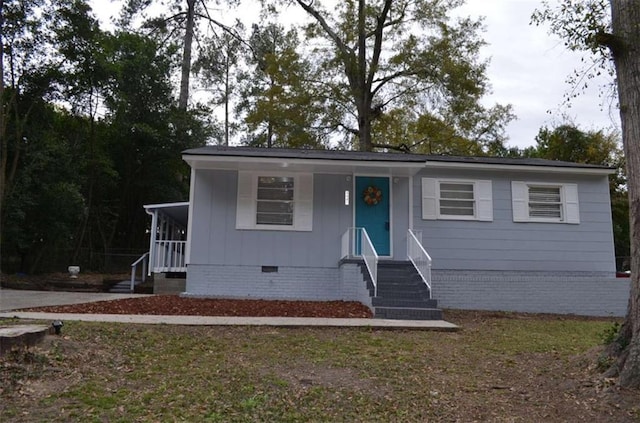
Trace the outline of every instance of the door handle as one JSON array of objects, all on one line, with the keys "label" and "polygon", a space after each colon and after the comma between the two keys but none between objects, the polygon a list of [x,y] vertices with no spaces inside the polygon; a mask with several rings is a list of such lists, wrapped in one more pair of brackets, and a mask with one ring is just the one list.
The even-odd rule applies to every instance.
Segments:
[{"label": "door handle", "polygon": [[390,230],[390,222],[388,221],[386,222],[385,223],[385,230],[388,231]]}]

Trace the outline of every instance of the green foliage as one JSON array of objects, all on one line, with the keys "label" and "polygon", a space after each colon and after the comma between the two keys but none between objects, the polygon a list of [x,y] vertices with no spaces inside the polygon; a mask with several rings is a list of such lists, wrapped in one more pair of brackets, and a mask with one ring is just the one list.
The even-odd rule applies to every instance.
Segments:
[{"label": "green foliage", "polygon": [[[108,33],[101,30],[85,0],[67,0],[43,2],[3,2],[3,40],[5,44],[4,64],[13,62],[16,66],[4,66],[4,81],[17,82],[1,92],[4,105],[2,119],[0,185],[2,222],[1,233],[3,270],[37,272],[51,265],[58,269],[74,261],[86,269],[99,268],[103,263],[94,259],[116,247],[143,252],[147,245],[145,230],[149,220],[141,205],[166,201],[182,201],[187,197],[189,172],[179,153],[187,148],[203,145],[209,134],[206,122],[209,112],[198,107],[186,112],[176,109],[171,81],[173,45],[162,45],[152,38],[128,32]],[[47,51],[47,56],[40,56],[38,51]]]},{"label": "green foliage", "polygon": [[[460,0],[437,1],[425,0],[415,1],[403,0],[381,1],[367,1],[362,14],[356,1],[339,2],[333,11],[326,10],[321,2],[297,2],[315,21],[306,28],[307,43],[312,45],[312,60],[320,77],[307,83],[308,89],[327,94],[323,102],[327,128],[331,128],[346,141],[366,150],[374,146],[406,144],[412,146],[430,137],[432,147],[450,142],[454,147],[442,147],[443,151],[461,151],[460,144],[470,143],[479,146],[471,149],[487,152],[490,145],[504,143],[504,126],[513,118],[510,107],[497,105],[489,108],[481,105],[481,100],[490,90],[485,74],[487,63],[478,57],[484,42],[479,36],[483,22],[470,19],[452,19],[449,12],[462,4]],[[436,126],[434,133],[416,132],[423,117]]]},{"label": "green foliage", "polygon": [[603,345],[608,345],[612,343],[617,340],[619,335],[621,326],[619,322],[615,322],[609,327],[605,328],[601,334],[602,340]]},{"label": "green foliage", "polygon": [[610,3],[606,0],[565,0],[558,4],[551,5],[548,1],[543,1],[540,8],[532,14],[532,23],[539,25],[545,24],[549,26],[550,32],[557,35],[563,40],[565,47],[574,51],[589,50],[597,55],[608,57],[610,52],[597,39],[598,35],[611,31]]},{"label": "green foliage", "polygon": [[269,24],[263,27],[254,24],[249,42],[250,50],[246,59],[251,69],[241,74],[240,78],[243,82],[240,101],[237,107],[238,112],[244,114],[245,134],[243,142],[253,146],[303,148],[323,148],[322,133],[316,130],[321,119],[322,110],[318,106],[318,97],[313,87],[309,85],[312,70],[309,62],[301,57],[297,50],[299,43],[297,32],[293,30],[285,31],[283,27],[275,24]]},{"label": "green foliage", "polygon": [[602,131],[583,131],[571,124],[564,124],[551,129],[545,127],[541,128],[536,138],[536,146],[531,152],[534,157],[580,163],[614,166],[619,164],[621,152],[617,135],[613,133],[606,133]]}]

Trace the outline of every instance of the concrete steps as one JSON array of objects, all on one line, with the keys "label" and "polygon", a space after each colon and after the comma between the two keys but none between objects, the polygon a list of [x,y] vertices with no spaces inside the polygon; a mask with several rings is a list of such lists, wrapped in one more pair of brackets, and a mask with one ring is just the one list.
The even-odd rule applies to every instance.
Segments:
[{"label": "concrete steps", "polygon": [[437,300],[431,299],[429,290],[413,266],[410,262],[383,262],[378,263],[377,295],[373,296],[374,291],[363,263],[361,267],[372,296],[372,304],[374,308],[374,317],[382,319],[407,320],[442,320],[442,312],[437,305]]},{"label": "concrete steps", "polygon": [[[131,289],[131,281],[129,280],[126,280],[118,282],[116,284],[112,285],[108,292],[113,293],[134,293]],[[134,287],[142,282],[139,280],[135,280],[134,285]]]}]

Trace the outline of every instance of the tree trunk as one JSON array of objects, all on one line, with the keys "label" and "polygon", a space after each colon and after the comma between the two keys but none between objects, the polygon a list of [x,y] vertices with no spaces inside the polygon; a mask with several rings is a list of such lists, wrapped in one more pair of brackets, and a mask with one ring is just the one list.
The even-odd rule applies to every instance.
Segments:
[{"label": "tree trunk", "polygon": [[358,74],[357,78],[358,84],[357,89],[359,142],[359,151],[372,151],[371,140],[371,131],[369,91],[366,85],[367,68],[366,55],[366,15],[366,4],[365,0],[359,0],[358,17]]},{"label": "tree trunk", "polygon": [[619,357],[618,366],[621,386],[640,388],[640,50],[640,32],[637,28],[640,23],[640,3],[636,0],[611,0],[613,39],[607,43],[613,54],[617,77],[623,143],[627,169],[631,234],[631,288],[627,314],[620,333],[619,343],[626,346]]},{"label": "tree trunk", "polygon": [[[5,177],[7,159],[8,147],[6,135],[6,111],[4,99],[4,92],[5,88],[4,81],[4,40],[0,35],[0,240],[2,240],[2,225],[4,209]],[[4,26],[4,15],[3,11],[4,1],[0,0],[0,31]]]},{"label": "tree trunk", "polygon": [[189,88],[191,64],[192,46],[194,28],[195,12],[195,0],[187,0],[187,15],[186,26],[183,49],[183,57],[181,67],[181,71],[182,69],[178,108],[184,111],[187,109],[189,94]]},{"label": "tree trunk", "polygon": [[225,116],[225,146],[229,146],[230,129],[229,126],[229,108],[230,86],[229,82],[230,74],[230,59],[229,61],[230,53],[230,47],[227,45],[225,68],[225,96],[224,100]]}]

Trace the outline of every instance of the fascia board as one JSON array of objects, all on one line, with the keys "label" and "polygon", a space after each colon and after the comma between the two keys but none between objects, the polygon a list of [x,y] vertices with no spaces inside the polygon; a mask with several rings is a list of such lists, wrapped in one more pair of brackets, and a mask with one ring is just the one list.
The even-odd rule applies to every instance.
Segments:
[{"label": "fascia board", "polygon": [[598,168],[566,167],[523,165],[487,164],[444,162],[427,162],[424,168],[439,169],[462,169],[488,171],[512,171],[538,173],[542,172],[549,173],[565,174],[584,175],[608,175],[616,173],[616,169],[608,168]]},{"label": "fascia board", "polygon": [[224,167],[224,164],[242,163],[251,164],[263,164],[279,166],[285,168],[290,166],[317,167],[342,167],[349,168],[355,167],[382,168],[386,169],[390,168],[415,169],[416,171],[423,168],[425,162],[377,161],[349,160],[332,160],[310,159],[288,158],[245,157],[239,156],[220,156],[198,155],[185,154],[181,157],[192,167],[199,168],[201,167],[212,168],[208,165],[220,163]]},{"label": "fascia board", "polygon": [[189,202],[177,202],[173,203],[163,203],[155,204],[143,205],[143,209],[147,210],[176,207],[182,207],[189,206]]}]

